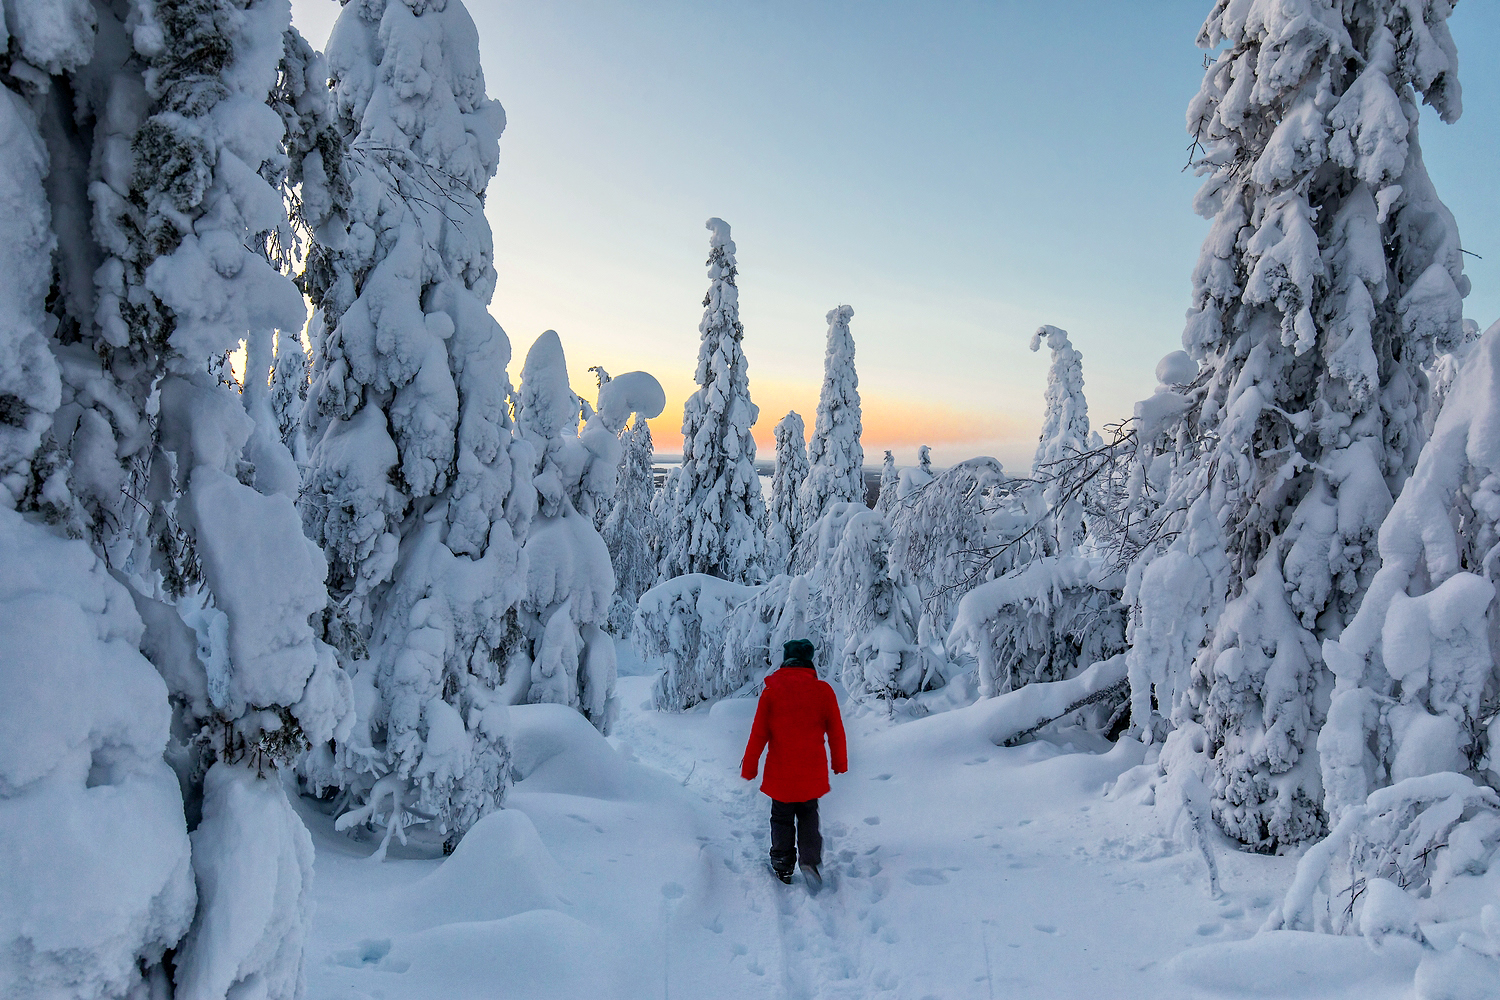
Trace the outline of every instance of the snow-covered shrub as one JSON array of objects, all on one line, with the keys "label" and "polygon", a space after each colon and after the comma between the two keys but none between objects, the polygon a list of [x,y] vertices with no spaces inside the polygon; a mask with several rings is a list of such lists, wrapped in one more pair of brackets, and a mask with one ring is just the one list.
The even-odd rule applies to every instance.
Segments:
[{"label": "snow-covered shrub", "polygon": [[615,593],[607,621],[607,630],[617,638],[627,638],[633,627],[634,613],[639,596],[656,583],[656,569],[651,540],[660,532],[652,511],[654,466],[651,430],[645,418],[637,417],[630,428],[621,435],[623,450],[615,499],[601,529],[601,535],[609,552],[616,581]]},{"label": "snow-covered shrub", "polygon": [[1423,414],[1423,426],[1426,438],[1431,436],[1442,408],[1459,372],[1480,336],[1480,328],[1475,321],[1466,318],[1463,322],[1463,338],[1452,349],[1437,355],[1426,369],[1429,384],[1427,404]]},{"label": "snow-covered shrub", "polygon": [[1118,590],[1110,587],[1098,564],[1079,555],[1042,556],[1024,568],[974,587],[960,599],[948,640],[951,649],[962,649],[977,658],[980,695],[989,698],[1031,683],[1062,680],[1093,663],[1121,653],[1125,648],[1125,616]]},{"label": "snow-covered shrub", "polygon": [[851,696],[857,699],[879,699],[889,703],[918,694],[939,673],[917,638],[922,611],[919,593],[907,576],[890,562],[891,531],[884,517],[857,501],[837,505],[828,512],[843,511],[842,528],[830,557],[815,568],[817,584],[821,587],[828,612],[825,641],[840,667],[840,679]]},{"label": "snow-covered shrub", "polygon": [[1328,836],[1309,848],[1299,862],[1295,878],[1281,905],[1270,913],[1265,928],[1359,934],[1377,940],[1393,933],[1428,943],[1447,937],[1487,958],[1491,983],[1500,966],[1494,945],[1500,942],[1494,904],[1495,858],[1500,852],[1500,794],[1463,774],[1446,771],[1408,777],[1372,792],[1367,800],[1344,811]]},{"label": "snow-covered shrub", "polygon": [[660,660],[664,667],[653,688],[653,704],[658,710],[681,711],[727,695],[739,687],[725,669],[725,637],[728,620],[737,607],[752,599],[761,588],[734,583],[706,574],[690,574],[669,579],[645,592],[639,600],[632,640],[635,651],[645,660]]},{"label": "snow-covered shrub", "polygon": [[828,330],[824,374],[813,435],[808,448],[809,471],[798,492],[799,521],[804,525],[814,524],[833,503],[862,501],[864,496],[861,410],[855,359],[855,348],[848,324],[854,313],[851,306],[841,305],[827,313]]},{"label": "snow-covered shrub", "polygon": [[[1173,549],[1203,563],[1210,592],[1186,597],[1176,588],[1132,586],[1141,622],[1202,606],[1206,618],[1179,622],[1183,632],[1204,635],[1194,668],[1192,702],[1213,743],[1214,818],[1226,832],[1258,850],[1275,851],[1317,834],[1323,828],[1317,768],[1303,759],[1322,722],[1315,700],[1323,670],[1318,645],[1352,618],[1375,570],[1375,533],[1417,457],[1425,396],[1422,366],[1461,338],[1461,297],[1468,291],[1454,220],[1435,195],[1416,142],[1419,99],[1451,122],[1459,113],[1455,52],[1445,23],[1452,6],[1443,0],[1405,4],[1358,0],[1334,8],[1315,0],[1249,0],[1215,6],[1198,40],[1216,51],[1186,118],[1206,179],[1196,206],[1213,220],[1196,272],[1183,347],[1201,370],[1190,386],[1157,394],[1141,416],[1144,423],[1190,427],[1167,471],[1190,485],[1161,484],[1177,526],[1149,541],[1131,578],[1138,586],[1153,559]],[[1181,546],[1187,513],[1199,501],[1208,506],[1189,542]],[[1137,707],[1146,709],[1149,696],[1134,692]]]},{"label": "snow-covered shrub", "polygon": [[0,817],[0,992],[8,997],[133,995],[147,977],[166,987],[161,958],[187,932],[195,907],[194,880],[178,782],[162,756],[172,716],[163,679],[137,649],[144,629],[127,591],[83,542],[62,540],[10,510],[0,509]]},{"label": "snow-covered shrub", "polygon": [[304,416],[311,451],[301,505],[305,528],[327,553],[333,605],[323,621],[326,636],[355,675],[359,720],[350,739],[317,751],[306,770],[312,785],[342,785],[352,810],[342,824],[383,818],[388,838],[412,819],[428,818],[453,840],[501,801],[509,780],[502,681],[521,640],[514,612],[528,585],[521,545],[536,504],[534,447],[517,439],[510,412],[509,340],[485,309],[494,286],[492,242],[481,204],[485,185],[496,169],[503,110],[485,95],[475,26],[460,2],[437,5],[396,1],[346,6],[330,38],[327,63],[334,86],[337,142],[322,141],[302,166],[322,174],[331,203],[324,207],[304,284],[318,310],[313,328],[314,371]]},{"label": "snow-covered shrub", "polygon": [[742,348],[743,328],[738,316],[737,270],[729,225],[716,217],[705,224],[711,233],[709,267],[710,286],[704,300],[700,350],[694,381],[700,387],[685,402],[683,425],[683,460],[672,490],[670,518],[683,529],[669,534],[662,575],[667,578],[702,572],[735,582],[754,583],[766,578],[766,510],[755,465],[756,448],[751,430],[760,412],[749,396],[747,362]]},{"label": "snow-covered shrub", "polygon": [[809,471],[804,422],[799,414],[790,410],[775,427],[776,456],[769,513],[768,556],[773,566],[787,569],[796,557],[797,546],[803,535],[803,524],[798,497]]},{"label": "snow-covered shrub", "polygon": [[815,594],[806,575],[782,575],[774,577],[734,609],[724,627],[723,680],[721,687],[731,694],[763,680],[766,674],[780,666],[784,644],[793,639],[807,639],[814,644],[814,666],[823,675],[827,674],[831,657],[824,634],[825,618],[815,600]]},{"label": "snow-covered shrub", "polygon": [[954,466],[921,485],[905,490],[917,478],[907,478],[907,472],[926,474],[921,468],[902,470],[903,491],[891,517],[891,563],[917,586],[925,608],[940,633],[946,633],[962,594],[988,578],[1003,573],[1031,551],[1026,543],[1012,544],[1026,533],[1031,521],[1023,503],[1011,494],[1012,483],[997,460],[977,457]]},{"label": "snow-covered shrub", "polygon": [[898,476],[898,484],[896,494],[897,500],[904,500],[929,483],[935,478],[931,462],[931,451],[929,446],[924,444],[918,448],[918,466],[901,469]]}]

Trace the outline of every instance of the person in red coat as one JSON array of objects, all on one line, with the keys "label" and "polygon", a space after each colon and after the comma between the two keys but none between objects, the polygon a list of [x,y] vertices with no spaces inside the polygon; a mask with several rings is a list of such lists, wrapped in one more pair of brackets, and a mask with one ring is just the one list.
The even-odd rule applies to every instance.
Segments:
[{"label": "person in red coat", "polygon": [[758,704],[742,765],[742,778],[755,779],[761,754],[769,744],[761,790],[772,799],[770,819],[770,863],[775,874],[788,884],[800,855],[801,867],[810,884],[820,884],[821,842],[818,815],[818,798],[829,792],[828,756],[831,751],[833,773],[842,774],[848,769],[846,739],[833,687],[818,678],[813,665],[814,647],[807,639],[786,641],[782,666],[767,677]]}]

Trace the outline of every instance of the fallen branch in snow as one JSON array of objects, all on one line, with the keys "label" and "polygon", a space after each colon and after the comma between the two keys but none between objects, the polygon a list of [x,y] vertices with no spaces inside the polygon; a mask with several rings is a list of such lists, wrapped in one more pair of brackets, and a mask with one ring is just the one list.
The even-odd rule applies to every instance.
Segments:
[{"label": "fallen branch in snow", "polygon": [[1001,745],[1009,747],[1018,745],[1023,739],[1034,734],[1043,728],[1089,705],[1105,701],[1118,700],[1128,703],[1129,691],[1129,678],[1124,678],[1107,687],[1089,694],[1071,703],[1061,712],[1039,721],[1034,725],[1007,738]]},{"label": "fallen branch in snow", "polygon": [[1128,685],[1125,656],[1117,655],[1091,665],[1074,677],[1062,681],[1035,683],[981,702],[972,709],[979,714],[975,721],[990,741],[996,746],[1013,746],[1015,741],[1087,704],[1107,699],[1123,685]]}]

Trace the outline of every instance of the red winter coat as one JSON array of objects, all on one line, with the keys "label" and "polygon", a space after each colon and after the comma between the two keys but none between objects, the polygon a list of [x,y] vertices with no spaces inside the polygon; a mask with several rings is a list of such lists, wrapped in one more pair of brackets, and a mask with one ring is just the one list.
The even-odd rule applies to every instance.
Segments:
[{"label": "red winter coat", "polygon": [[823,743],[826,735],[834,773],[847,771],[847,753],[845,735],[834,691],[830,685],[818,679],[812,667],[784,665],[767,677],[758,705],[742,766],[742,775],[747,781],[755,778],[761,753],[769,745],[761,791],[777,801],[800,802],[818,798],[829,792],[828,759]]}]

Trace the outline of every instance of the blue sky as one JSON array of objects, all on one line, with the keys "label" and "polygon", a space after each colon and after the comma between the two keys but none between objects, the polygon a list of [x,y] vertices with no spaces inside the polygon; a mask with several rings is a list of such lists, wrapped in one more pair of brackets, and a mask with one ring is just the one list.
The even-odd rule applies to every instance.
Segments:
[{"label": "blue sky", "polygon": [[[510,119],[486,206],[495,232],[499,286],[492,307],[520,356],[544,328],[560,332],[580,391],[591,384],[587,366],[651,370],[668,387],[668,411],[652,425],[662,449],[670,451],[696,358],[709,215],[734,226],[753,399],[761,405],[760,440],[792,406],[813,423],[828,309],[851,303],[871,461],[887,446],[909,462],[919,441],[930,442],[940,464],[985,452],[1018,469],[1028,463],[1039,423],[1047,360],[1026,350],[1030,334],[1042,322],[1065,327],[1081,352],[1095,424],[1127,415],[1134,400],[1151,393],[1158,357],[1178,347],[1192,269],[1207,224],[1190,210],[1197,180],[1186,172],[1185,109],[1202,76],[1203,54],[1193,42],[1210,0],[887,3],[747,1],[739,3],[474,0],[488,88]],[[1460,221],[1474,287],[1465,313],[1485,325],[1500,317],[1500,59],[1500,2],[1464,0],[1450,22],[1459,46],[1466,114],[1454,127],[1425,114],[1421,141],[1438,190]],[[340,8],[331,0],[294,0],[294,20],[319,45]]]}]

